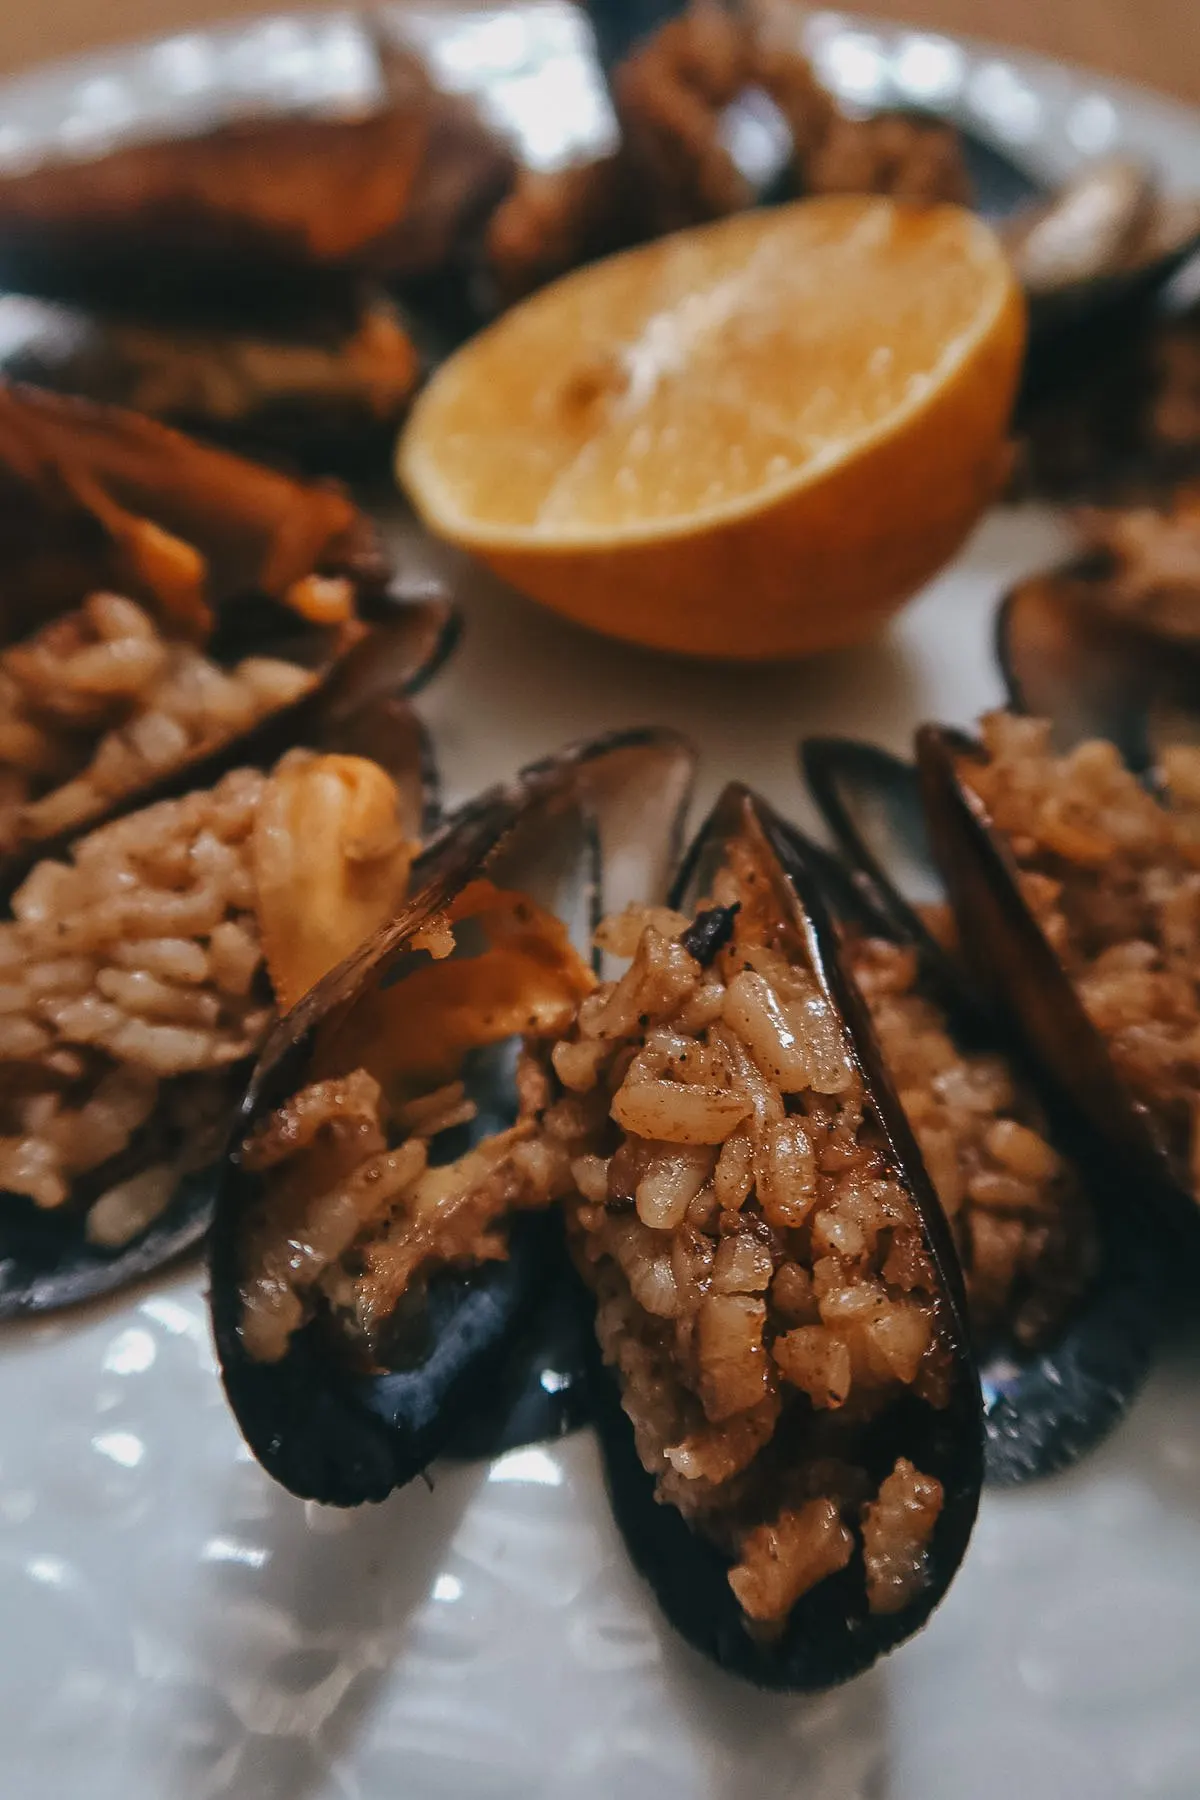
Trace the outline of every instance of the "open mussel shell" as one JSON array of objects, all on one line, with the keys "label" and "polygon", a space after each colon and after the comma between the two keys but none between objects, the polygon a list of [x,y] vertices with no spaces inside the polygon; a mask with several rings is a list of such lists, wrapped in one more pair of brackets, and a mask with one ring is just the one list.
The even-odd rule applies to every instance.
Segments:
[{"label": "open mussel shell", "polygon": [[[416,1366],[365,1369],[333,1344],[319,1314],[295,1333],[280,1361],[255,1360],[244,1341],[240,1287],[243,1232],[262,1185],[242,1164],[242,1145],[260,1121],[303,1086],[319,1051],[322,1069],[341,1059],[351,1069],[366,1055],[356,1034],[386,993],[387,1035],[405,1033],[404,982],[431,964],[430,952],[413,941],[474,880],[519,890],[566,925],[576,951],[587,957],[604,902],[661,895],[690,792],[693,754],[674,734],[647,730],[615,734],[547,759],[463,808],[413,867],[412,897],[398,918],[325,979],[271,1034],[240,1110],[220,1182],[211,1249],[211,1316],[226,1392],[250,1448],[273,1477],[299,1495],[342,1506],[380,1499],[418,1474],[442,1451],[487,1447],[561,1429],[528,1401],[528,1376],[551,1366],[560,1373],[562,1334],[537,1310],[564,1273],[557,1218],[544,1214],[521,1217],[511,1232],[508,1255],[463,1275],[439,1274],[429,1284],[424,1345]],[[509,1039],[465,1060],[461,1074],[478,1115],[468,1133],[475,1142],[505,1128],[515,1115],[515,1041]],[[577,1326],[571,1321],[565,1336],[578,1345]],[[462,1153],[461,1131],[446,1153]]]},{"label": "open mussel shell", "polygon": [[[318,690],[238,739],[123,802],[86,829],[153,803],[216,784],[232,767],[270,767],[287,748],[300,747],[368,758],[387,770],[397,788],[400,825],[405,836],[416,840],[434,830],[440,813],[435,763],[427,735],[406,698],[428,678],[452,643],[458,620],[446,601],[430,598],[392,606],[391,616],[333,667]],[[24,1195],[0,1194],[0,1319],[67,1307],[126,1286],[195,1248],[205,1235],[212,1214],[215,1174],[211,1168],[184,1175],[168,1208],[130,1242],[115,1251],[92,1243],[85,1230],[87,1202],[97,1194],[171,1151],[151,1121],[119,1158],[81,1181],[79,1194],[62,1207],[42,1212]],[[66,853],[75,834],[39,846],[27,859],[10,858],[0,869],[9,890],[35,860]],[[232,1071],[231,1100],[247,1071]]]},{"label": "open mussel shell", "polygon": [[[436,772],[432,751],[419,721],[404,702],[434,676],[454,647],[460,627],[459,614],[447,597],[433,593],[409,599],[387,599],[375,604],[367,633],[328,658],[316,686],[297,700],[274,710],[245,732],[210,749],[192,753],[166,773],[128,791],[60,834],[26,840],[0,859],[0,900],[9,898],[37,861],[65,855],[73,841],[102,825],[154,803],[214,785],[228,770],[242,766],[267,767],[293,746],[361,755],[381,763],[403,789],[408,815],[430,828],[436,816]],[[295,621],[275,617],[264,635],[254,630],[255,650],[294,655],[298,661],[311,660],[315,646],[305,643]]]},{"label": "open mussel shell", "polygon": [[946,1221],[929,1184],[904,1115],[890,1085],[861,999],[845,967],[841,943],[801,840],[751,792],[735,784],[726,790],[687,853],[673,887],[670,903],[686,913],[706,894],[733,838],[750,841],[840,1020],[852,1062],[862,1074],[870,1107],[919,1217],[925,1245],[936,1272],[954,1367],[949,1402],[941,1411],[908,1396],[870,1425],[863,1455],[869,1474],[884,1474],[901,1454],[942,1482],[946,1499],[929,1548],[929,1581],[918,1597],[892,1616],[868,1612],[860,1556],[801,1596],[779,1638],[765,1642],[750,1635],[728,1579],[729,1558],[693,1530],[674,1506],[656,1501],[654,1478],[643,1468],[613,1374],[596,1361],[593,1419],[599,1434],[614,1512],[635,1564],[652,1588],[668,1620],[690,1645],[729,1671],[766,1688],[814,1692],[851,1678],[920,1629],[943,1596],[963,1558],[974,1522],[982,1479],[980,1392],[970,1350],[961,1275]]},{"label": "open mussel shell", "polygon": [[[979,800],[960,775],[961,761],[981,755],[978,744],[962,733],[928,724],[917,733],[918,763],[931,840],[953,904],[963,956],[998,1017],[1007,1019],[1052,1083],[1068,1098],[1110,1157],[1114,1180],[1122,1180],[1189,1241],[1196,1231],[1197,1208],[1183,1176],[1117,1072],[1104,1041],[1023,898],[1016,866]],[[1153,1229],[1142,1219],[1140,1207],[1138,1229]]]},{"label": "open mussel shell", "polygon": [[[512,178],[512,154],[464,94],[444,91],[386,14],[344,14],[318,20],[311,33],[296,19],[281,50],[267,44],[261,32],[240,44],[202,41],[201,81],[170,119],[156,99],[147,112],[134,95],[128,113],[87,146],[53,131],[24,160],[0,173],[0,279],[18,291],[92,298],[98,293],[154,304],[235,290],[260,309],[287,299],[295,286],[367,272],[396,279],[436,267],[450,255],[462,234]],[[232,75],[231,53],[243,72]]]},{"label": "open mussel shell", "polygon": [[[1012,1485],[1067,1468],[1097,1446],[1122,1419],[1147,1376],[1160,1336],[1166,1271],[1161,1243],[1140,1235],[1131,1243],[1127,1221],[1095,1141],[1057,1106],[1046,1109],[1055,1146],[1078,1168],[1094,1208],[1099,1267],[1058,1331],[1033,1351],[997,1343],[979,1352],[986,1435],[985,1477],[989,1485]],[[804,762],[824,817],[838,840],[842,860],[807,842],[804,851],[819,880],[828,908],[842,928],[915,947],[924,988],[944,1012],[952,1035],[965,1050],[1010,1050],[1011,1034],[1004,1021],[986,1011],[962,964],[951,961],[925,933],[918,917],[902,904],[854,830],[844,828],[843,793],[830,806],[828,785],[844,751],[847,768],[867,783],[875,770],[889,787],[900,769],[916,788],[917,770],[871,745],[817,739],[804,746]],[[1022,1059],[1012,1040],[1018,1076]],[[858,854],[866,858],[866,868],[854,865]]]},{"label": "open mussel shell", "polygon": [[335,483],[303,481],[187,436],[138,413],[14,382],[0,383],[0,545],[8,578],[0,604],[0,641],[13,643],[95,591],[115,592],[143,602],[175,631],[203,641],[219,622],[249,603],[274,602],[311,619],[314,582],[336,582],[347,603],[384,592],[390,572],[375,525]]},{"label": "open mussel shell", "polygon": [[953,996],[960,1008],[970,1005],[970,980],[958,957],[933,934],[921,909],[946,907],[946,888],[932,852],[915,764],[869,742],[837,736],[804,739],[800,746],[800,763],[809,791],[868,913],[886,923],[889,935],[917,947],[923,967],[942,997]]},{"label": "open mussel shell", "polygon": [[1162,638],[1106,612],[1101,591],[1112,574],[1102,557],[1082,560],[1025,580],[1007,594],[996,617],[996,651],[1012,710],[1051,721],[1054,748],[1062,754],[1088,739],[1103,738],[1115,743],[1128,767],[1141,776],[1151,775],[1164,744],[1196,740],[1200,732],[1200,643]]},{"label": "open mussel shell", "polygon": [[1104,312],[1112,314],[1149,301],[1200,248],[1200,202],[1163,197],[1152,169],[1128,157],[1115,156],[1091,162],[1052,195],[1012,219],[1005,234],[1007,247],[1030,302],[1032,332],[1046,337]]}]

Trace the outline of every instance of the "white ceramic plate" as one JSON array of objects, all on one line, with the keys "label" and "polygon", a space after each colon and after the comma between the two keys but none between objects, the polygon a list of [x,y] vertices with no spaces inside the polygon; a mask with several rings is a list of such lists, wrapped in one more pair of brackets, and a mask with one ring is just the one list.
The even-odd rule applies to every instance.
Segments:
[{"label": "white ceramic plate", "polygon": [[[18,1800],[674,1800],[1196,1800],[1200,1793],[1200,1342],[1174,1347],[1126,1424],[1080,1471],[1021,1492],[986,1496],[965,1568],[925,1634],[851,1687],[815,1701],[763,1696],[714,1672],[672,1639],[628,1565],[606,1510],[596,1453],[587,1435],[480,1466],[441,1468],[382,1507],[346,1515],[299,1503],[271,1485],[241,1446],[215,1377],[198,1272],[176,1275],[110,1306],[0,1333],[0,1796]],[[468,587],[466,642],[426,703],[451,798],[462,796],[565,738],[625,723],[663,721],[687,729],[703,747],[702,801],[734,773],[802,816],[793,745],[801,731],[859,732],[900,748],[921,717],[966,721],[999,695],[987,634],[997,594],[1062,547],[1062,526],[1048,513],[1010,510],[986,520],[963,555],[873,647],[786,670],[734,672],[681,665],[591,639],[479,579]],[[1200,119],[1153,97],[1043,62],[918,34],[870,29],[821,15],[808,27],[823,67],[844,93],[870,103],[897,94],[975,113],[1057,174],[1085,153],[1126,144],[1156,155],[1178,185],[1200,187]],[[302,102],[364,79],[357,27],[344,19],[276,21],[50,70],[0,92],[0,157],[153,117],[171,80],[199,121],[265,89]],[[483,85],[543,161],[562,154],[564,108],[579,142],[604,136],[606,116],[579,22],[554,1],[503,15],[422,17],[463,86]]]}]

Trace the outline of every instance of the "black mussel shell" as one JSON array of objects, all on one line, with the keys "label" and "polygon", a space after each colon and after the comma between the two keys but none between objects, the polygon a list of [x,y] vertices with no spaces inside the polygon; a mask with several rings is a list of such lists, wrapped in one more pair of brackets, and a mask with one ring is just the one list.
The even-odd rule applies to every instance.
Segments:
[{"label": "black mussel shell", "polygon": [[588,11],[595,33],[600,60],[606,72],[610,74],[629,53],[671,19],[685,9],[677,0],[589,0]]},{"label": "black mussel shell", "polygon": [[[417,717],[404,702],[421,690],[440,668],[457,642],[461,620],[453,603],[433,593],[421,597],[379,601],[371,608],[368,632],[330,657],[315,688],[298,700],[271,713],[246,732],[210,750],[191,755],[166,774],[118,798],[85,821],[51,837],[28,841],[0,858],[0,901],[9,898],[37,861],[66,854],[73,841],[104,824],[149,805],[215,784],[228,770],[241,766],[269,767],[286,749],[296,746],[361,755],[380,762],[401,786],[407,814],[430,829],[436,814],[436,773],[431,749]],[[212,649],[244,653],[252,642],[256,650],[307,659],[312,653],[292,619],[273,617],[268,620],[243,618],[236,629],[237,644],[217,641]]]},{"label": "black mussel shell", "polygon": [[768,807],[739,785],[727,789],[686,855],[673,888],[672,903],[687,911],[723,862],[724,847],[734,835],[750,834],[776,872],[780,898],[800,927],[815,969],[837,1008],[891,1150],[917,1208],[942,1288],[955,1354],[955,1380],[950,1404],[941,1413],[917,1401],[902,1401],[874,1426],[868,1448],[869,1473],[883,1476],[902,1453],[943,1482],[946,1501],[930,1547],[930,1581],[921,1596],[892,1617],[868,1613],[859,1559],[801,1597],[781,1638],[768,1644],[750,1637],[727,1579],[729,1558],[693,1531],[676,1508],[656,1501],[653,1480],[639,1460],[615,1379],[593,1348],[594,1412],[615,1516],[637,1568],[652,1588],[668,1620],[686,1641],[721,1667],[765,1688],[815,1692],[851,1678],[920,1629],[944,1594],[964,1555],[975,1517],[982,1478],[982,1439],[979,1386],[968,1343],[960,1269],[945,1221],[883,1067],[861,999],[844,968],[841,947],[801,840]]},{"label": "black mussel shell", "polygon": [[[269,766],[285,749],[297,745],[367,757],[380,763],[396,781],[404,830],[415,839],[435,829],[440,811],[432,747],[406,696],[417,690],[449,649],[457,629],[457,617],[446,602],[431,598],[393,606],[390,618],[341,659],[314,695],[108,812],[105,821],[146,805],[215,783],[233,766]],[[88,1199],[170,1152],[151,1123],[118,1157],[80,1185],[79,1204],[42,1212],[24,1195],[0,1194],[0,1318],[59,1309],[117,1290],[193,1250],[204,1238],[212,1216],[216,1175],[211,1167],[185,1176],[168,1208],[143,1232],[121,1249],[107,1250],[88,1241],[84,1227]],[[40,845],[26,860],[8,859],[0,871],[8,880],[8,892],[37,859],[67,852],[70,837]],[[231,1099],[249,1071],[231,1070]]]},{"label": "black mussel shell", "polygon": [[917,736],[918,762],[931,839],[954,909],[963,956],[997,1015],[1007,1020],[1051,1082],[1071,1102],[1109,1155],[1114,1180],[1145,1199],[1150,1217],[1137,1208],[1136,1229],[1150,1231],[1155,1211],[1190,1242],[1196,1231],[1198,1210],[1183,1176],[1117,1072],[1103,1040],[1021,895],[1017,869],[1006,847],[992,829],[984,807],[960,776],[960,760],[980,756],[980,747],[963,733],[925,725]]},{"label": "black mussel shell", "polygon": [[1195,741],[1200,731],[1200,641],[1169,640],[1105,610],[1103,588],[1112,575],[1104,557],[1090,558],[1029,578],[1009,592],[998,611],[995,630],[996,650],[1012,710],[1051,721],[1054,747],[1062,754],[1086,739],[1106,738],[1116,745],[1127,765],[1139,776],[1152,776],[1161,749],[1167,742]]},{"label": "black mussel shell", "polygon": [[[563,919],[577,948],[585,949],[607,903],[660,894],[690,792],[693,757],[686,744],[669,732],[635,731],[610,736],[541,761],[461,810],[413,867],[413,898],[398,918],[325,979],[272,1033],[241,1107],[218,1192],[210,1265],[213,1328],[227,1396],[250,1447],[272,1476],[296,1494],[341,1506],[382,1499],[443,1452],[507,1446],[547,1429],[547,1413],[530,1404],[530,1385],[552,1369],[577,1388],[577,1375],[559,1366],[563,1352],[579,1364],[577,1324],[542,1312],[563,1265],[557,1217],[528,1215],[512,1229],[510,1257],[461,1276],[443,1275],[430,1282],[424,1356],[413,1366],[375,1373],[355,1367],[332,1347],[318,1318],[294,1335],[288,1353],[275,1364],[252,1359],[240,1333],[239,1232],[257,1186],[239,1160],[247,1130],[302,1085],[317,1031],[352,1034],[356,1006],[430,961],[427,952],[409,947],[420,926],[479,875],[518,887]],[[480,1110],[467,1141],[476,1141],[512,1121],[514,1046],[470,1058],[462,1074]],[[455,1155],[468,1146],[459,1135],[448,1149]]]},{"label": "black mussel shell", "polygon": [[[48,1213],[35,1207],[27,1197],[0,1193],[0,1320],[57,1311],[109,1294],[139,1281],[194,1250],[204,1236],[212,1212],[214,1177],[212,1169],[185,1175],[166,1210],[129,1244],[117,1250],[106,1250],[87,1241],[80,1216],[64,1217],[60,1208]],[[148,1152],[137,1138],[130,1147],[134,1156],[144,1161]],[[111,1166],[106,1172],[109,1183],[120,1176]]]},{"label": "black mussel shell", "polygon": [[286,304],[297,286],[342,282],[353,273],[398,280],[439,267],[513,179],[512,153],[464,94],[443,91],[385,12],[320,19],[318,32],[336,24],[343,56],[326,87],[322,62],[328,47],[315,38],[307,47],[306,97],[297,103],[292,38],[281,56],[257,41],[251,52],[257,66],[251,92],[229,74],[206,77],[199,94],[200,116],[185,104],[176,127],[137,109],[88,153],[57,132],[31,161],[0,174],[0,280],[17,291],[62,297],[130,301],[151,309],[237,293],[246,307],[261,313]]},{"label": "black mussel shell", "polygon": [[8,379],[140,412],[180,429],[290,467],[358,475],[382,468],[418,379],[421,363],[397,306],[382,290],[346,285],[346,290],[282,296],[262,320],[224,299],[147,311],[145,302],[98,309],[12,294],[0,295],[0,365]]},{"label": "black mussel shell", "polygon": [[1167,199],[1160,194],[1156,174],[1143,164],[1121,155],[1089,162],[1066,184],[1012,219],[1005,234],[1009,253],[1030,300],[1032,334],[1045,340],[1106,314],[1116,318],[1145,307],[1200,247],[1200,203]]},{"label": "black mussel shell", "polygon": [[960,960],[934,936],[919,909],[946,904],[946,888],[934,859],[925,818],[916,768],[912,763],[870,742],[838,737],[805,738],[800,745],[801,768],[815,804],[843,859],[843,866],[861,897],[860,910],[885,924],[888,934],[917,948],[924,971],[942,998],[952,997],[959,1010],[971,1006],[970,979]]},{"label": "black mussel shell", "polygon": [[[1126,1195],[1112,1179],[1094,1142],[1079,1142],[1075,1158],[1095,1203],[1100,1238],[1099,1269],[1059,1335],[1043,1348],[1010,1358],[1000,1349],[980,1360],[986,1436],[985,1479],[989,1486],[1012,1486],[1066,1470],[1097,1448],[1123,1420],[1147,1378],[1161,1343],[1169,1307],[1169,1258],[1159,1232],[1130,1232]],[[1056,1145],[1066,1147],[1065,1133],[1055,1129]]]},{"label": "black mussel shell", "polygon": [[[986,1434],[985,1471],[989,1485],[1011,1485],[1065,1469],[1099,1444],[1121,1420],[1147,1376],[1161,1333],[1166,1270],[1162,1244],[1154,1233],[1130,1243],[1127,1217],[1095,1140],[1058,1104],[1047,1108],[1054,1141],[1079,1170],[1095,1210],[1100,1267],[1057,1336],[1035,1351],[994,1348],[980,1358]],[[840,924],[916,948],[925,985],[946,1012],[955,1037],[968,1048],[1004,1048],[1023,1060],[1004,1022],[984,1008],[965,971],[930,944],[918,917],[913,932],[907,926],[909,911],[874,860],[865,871],[853,865],[856,854],[871,858],[852,821],[843,829],[846,796],[859,797],[876,771],[887,794],[894,793],[899,770],[915,790],[918,771],[872,746],[840,740],[815,740],[803,746],[803,762],[818,802],[846,860],[841,862],[811,844],[805,850],[820,880],[828,908]],[[837,786],[843,755],[848,778],[843,788]]]}]

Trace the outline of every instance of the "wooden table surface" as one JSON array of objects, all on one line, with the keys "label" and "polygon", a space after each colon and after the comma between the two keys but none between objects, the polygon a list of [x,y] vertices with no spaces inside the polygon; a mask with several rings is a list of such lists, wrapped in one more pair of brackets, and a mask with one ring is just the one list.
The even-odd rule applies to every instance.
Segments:
[{"label": "wooden table surface", "polygon": [[[1147,84],[1200,104],[1200,0],[860,0],[859,10],[937,29],[972,33],[1051,54]],[[0,72],[123,38],[156,34],[258,11],[276,11],[304,0],[50,0],[42,7],[0,2]]]}]

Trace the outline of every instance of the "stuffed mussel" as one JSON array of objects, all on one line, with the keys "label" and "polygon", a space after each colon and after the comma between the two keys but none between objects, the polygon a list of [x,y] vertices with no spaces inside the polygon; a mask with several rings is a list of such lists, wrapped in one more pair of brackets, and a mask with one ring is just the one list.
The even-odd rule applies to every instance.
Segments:
[{"label": "stuffed mussel", "polygon": [[1198,986],[1196,805],[1200,790],[1200,753],[1190,743],[1165,743],[1152,764],[1157,792],[1141,782],[1112,737],[1086,737],[1059,754],[1051,741],[1052,721],[999,712],[984,717],[979,741],[927,726],[919,738],[919,759],[933,843],[954,901],[964,955],[997,1002],[1014,1019],[1043,1067],[1064,1087],[1139,1190],[1190,1236],[1195,1230],[1200,1152],[1200,1079],[1197,1075]]},{"label": "stuffed mussel", "polygon": [[89,308],[13,294],[0,296],[0,359],[8,379],[134,411],[254,454],[323,472],[335,469],[355,473],[381,468],[420,376],[420,359],[397,304],[380,288],[353,283],[343,292],[300,296],[260,317],[233,294],[221,308],[211,301],[198,310],[139,311],[131,304]]},{"label": "stuffed mussel", "polygon": [[0,942],[0,1316],[70,1304],[142,1275],[200,1240],[211,1209],[211,1173],[246,1068],[277,1016],[401,904],[418,839],[427,825],[428,760],[423,735],[402,697],[420,678],[429,646],[444,627],[444,605],[402,607],[305,699],[158,785],[153,804],[113,809],[106,821],[36,859],[14,889]]},{"label": "stuffed mussel", "polygon": [[[947,1586],[970,1536],[981,1476],[979,1403],[952,1249],[827,924],[798,897],[810,880],[805,864],[745,790],[730,790],[688,860],[669,908],[639,904],[610,915],[595,936],[606,958],[633,959],[624,976],[599,984],[556,918],[501,882],[536,821],[543,860],[562,835],[546,831],[545,797],[563,786],[553,763],[511,793],[485,798],[423,860],[428,884],[398,921],[320,987],[274,1035],[248,1096],[213,1235],[213,1319],[228,1394],[255,1454],[294,1491],[344,1503],[382,1496],[437,1454],[513,1332],[522,1289],[565,1272],[546,1256],[547,1209],[564,1212],[573,1259],[596,1309],[595,1411],[619,1525],[675,1628],[722,1665],[770,1687],[819,1688],[850,1676],[919,1627]],[[498,1046],[507,1044],[509,1096],[499,1121],[494,1100]],[[418,1322],[424,1361],[397,1369]],[[473,1112],[473,1143],[453,1134]]]},{"label": "stuffed mussel", "polygon": [[0,641],[0,882],[7,892],[37,856],[60,848],[76,833],[160,794],[207,783],[235,745],[261,759],[304,737],[310,714],[325,705],[325,690],[355,691],[369,667],[381,669],[381,682],[411,690],[435,667],[454,635],[450,605],[432,597],[407,607],[388,596],[385,564],[366,518],[337,490],[300,483],[199,445],[133,416],[9,388],[0,390],[0,538],[6,540],[11,574]]},{"label": "stuffed mussel", "polygon": [[1153,169],[1124,155],[1090,161],[1057,191],[1016,214],[1005,231],[1006,243],[1018,274],[1031,300],[1034,332],[1055,333],[1061,348],[1063,330],[1143,304],[1178,271],[1200,245],[1200,199],[1163,194]]},{"label": "stuffed mussel", "polygon": [[884,1056],[951,1224],[963,1268],[984,1387],[988,1480],[1006,1485],[1068,1466],[1100,1442],[1123,1416],[1146,1377],[1159,1334],[1165,1268],[1161,1243],[1129,1244],[1127,1219],[1107,1174],[1103,1152],[1055,1094],[1044,1095],[983,990],[971,980],[959,957],[955,922],[931,852],[915,768],[875,746],[845,740],[809,740],[802,758],[815,797],[845,859],[823,861],[828,897],[846,934],[846,955],[872,1014]]},{"label": "stuffed mussel", "polygon": [[20,167],[0,170],[0,359],[8,375],[72,395],[121,405],[295,466],[379,471],[418,378],[420,359],[395,290],[405,289],[419,334],[435,342],[449,313],[459,316],[458,330],[477,324],[481,313],[468,293],[485,217],[514,178],[513,155],[466,96],[445,91],[387,19],[348,16],[317,22],[301,94],[295,90],[295,47],[274,70],[270,45],[258,43],[232,83],[214,72],[175,116],[137,116],[87,146],[50,137]]},{"label": "stuffed mussel", "polygon": [[997,618],[996,649],[1014,708],[1051,719],[1061,747],[1087,735],[1114,735],[1124,750],[1145,754],[1146,746],[1129,743],[1129,727],[1138,724],[1151,706],[1191,710],[1193,737],[1200,684],[1200,484],[1181,484],[1157,505],[1078,509],[1076,516],[1081,538],[1078,554],[1063,566],[1027,578],[1005,597]]},{"label": "stuffed mussel", "polygon": [[588,999],[551,1061],[578,1119],[567,1213],[574,1258],[596,1300],[598,1344],[616,1386],[598,1391],[597,1414],[616,1514],[635,1560],[677,1630],[717,1662],[763,1685],[815,1690],[856,1673],[919,1628],[947,1587],[969,1539],[982,1474],[979,1402],[952,1245],[801,848],[745,789],[728,789],[703,831],[674,890],[675,911],[631,912],[606,924],[601,942],[632,959],[626,974]]},{"label": "stuffed mussel", "polygon": [[[397,278],[436,269],[451,253],[460,235],[511,178],[512,157],[464,98],[438,90],[418,56],[386,41],[387,24],[347,17],[330,92],[297,104],[265,84],[256,106],[244,92],[212,90],[204,123],[147,136],[145,123],[103,142],[91,156],[53,142],[33,164],[0,174],[0,279],[19,291],[65,296],[136,296],[143,306],[222,295],[236,285],[248,301],[268,302],[291,287],[366,273]],[[358,66],[359,92],[346,91],[346,60]]]},{"label": "stuffed mussel", "polygon": [[214,1330],[227,1393],[249,1445],[274,1477],[298,1494],[345,1506],[382,1498],[455,1442],[463,1424],[476,1425],[483,1402],[506,1404],[505,1350],[518,1344],[562,1259],[546,1209],[570,1172],[539,1129],[545,1082],[538,1057],[596,982],[589,953],[602,893],[630,880],[633,894],[660,892],[691,786],[692,753],[671,734],[635,732],[588,744],[538,765],[464,809],[415,865],[412,899],[380,933],[283,1020],[266,1045],[246,1098],[219,1196],[210,1267]]},{"label": "stuffed mussel", "polygon": [[1042,1066],[1069,1093],[1125,1175],[1190,1238],[1194,1239],[1200,1164],[1200,1079],[1195,1050],[1200,972],[1196,911],[1200,881],[1196,810],[1200,797],[1200,665],[1179,619],[1132,622],[1119,607],[1095,603],[1090,586],[1120,579],[1119,569],[1071,567],[1026,581],[1007,598],[997,618],[997,647],[1013,710],[985,715],[977,739],[928,726],[919,737],[919,761],[932,842],[955,900],[964,956],[1025,1037]]}]

